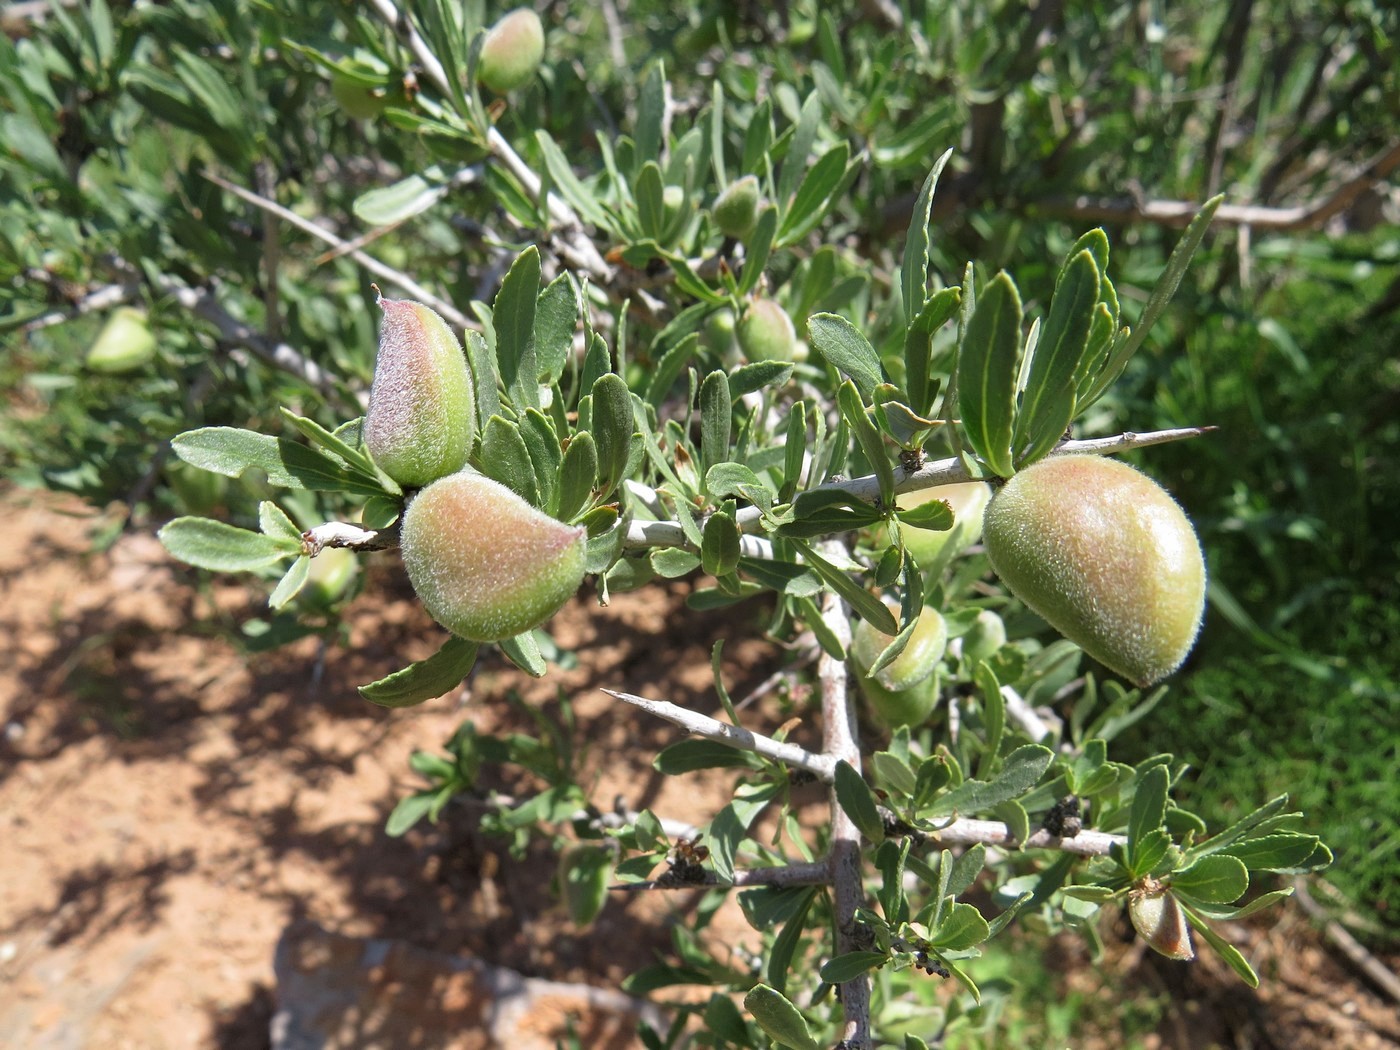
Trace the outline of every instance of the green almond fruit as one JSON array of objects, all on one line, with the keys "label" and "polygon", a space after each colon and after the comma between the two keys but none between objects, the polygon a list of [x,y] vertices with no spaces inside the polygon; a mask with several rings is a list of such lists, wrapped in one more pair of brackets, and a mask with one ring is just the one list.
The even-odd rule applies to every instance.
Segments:
[{"label": "green almond fruit", "polygon": [[1119,461],[1092,456],[1052,456],[1016,473],[993,497],[984,516],[984,542],[994,570],[1014,595],[1096,660],[1143,687],[1161,680],[1179,667],[1194,643],[1203,616],[1206,586],[1204,557],[1192,526],[1177,503],[1149,477]]},{"label": "green almond fruit", "polygon": [[712,212],[716,226],[724,236],[738,240],[746,238],[755,228],[760,202],[760,190],[757,178],[752,175],[747,175],[730,184],[715,201]]},{"label": "green almond fruit", "polygon": [[794,361],[797,356],[797,336],[792,320],[785,310],[773,299],[757,298],[752,301],[737,324],[736,335],[741,350],[748,361]]},{"label": "green almond fruit", "polygon": [[[929,677],[936,669],[946,650],[948,635],[946,620],[936,608],[924,607],[905,647],[897,657],[872,677],[887,690],[898,692],[906,689]],[[881,654],[893,640],[894,636],[886,634],[862,619],[854,628],[850,656],[860,675],[866,676]],[[892,608],[897,618],[899,609]]]},{"label": "green almond fruit", "polygon": [[544,30],[539,16],[532,9],[520,8],[505,15],[490,30],[484,39],[477,69],[478,80],[496,94],[504,94],[522,87],[534,77],[542,62],[544,53]]},{"label": "green almond fruit", "polygon": [[977,615],[971,627],[963,637],[962,653],[968,667],[975,667],[980,661],[988,659],[1004,646],[1007,640],[1005,625],[1002,619],[996,612],[989,610],[982,610]]},{"label": "green almond fruit", "polygon": [[477,431],[474,385],[461,344],[443,319],[429,307],[414,301],[381,299],[380,343],[363,429],[364,444],[379,467],[402,487],[419,487],[456,472],[465,465]]},{"label": "green almond fruit", "polygon": [[858,675],[857,684],[880,724],[891,729],[901,725],[917,727],[928,721],[939,701],[941,677],[937,672],[904,690],[896,691],[887,689],[871,678]]},{"label": "green almond fruit", "polygon": [[[906,548],[922,569],[927,570],[938,567],[979,540],[981,536],[984,511],[992,495],[991,487],[984,482],[966,482],[898,494],[896,498],[897,506],[907,511],[934,500],[940,500],[948,504],[954,515],[953,526],[947,530],[924,529],[900,523],[900,532]],[[889,544],[888,532],[882,524],[874,537],[875,545],[883,547]]]},{"label": "green almond fruit", "polygon": [[306,582],[301,596],[305,603],[316,609],[329,610],[348,593],[359,573],[359,560],[355,552],[347,548],[328,547],[321,550],[311,561]]},{"label": "green almond fruit", "polygon": [[476,642],[497,642],[532,629],[549,619],[580,588],[585,570],[586,533],[583,527],[566,525],[538,510],[504,485],[471,471],[464,471],[433,482],[408,503],[401,524],[401,552],[411,582],[431,617],[458,636]]},{"label": "green almond fruit", "polygon": [[1133,926],[1153,950],[1168,958],[1184,961],[1194,960],[1195,954],[1189,925],[1177,900],[1151,878],[1129,891],[1129,913]]},{"label": "green almond fruit", "polygon": [[121,307],[113,311],[86,354],[84,363],[88,369],[105,374],[121,374],[137,370],[151,361],[155,356],[157,344],[144,311],[131,307]]}]

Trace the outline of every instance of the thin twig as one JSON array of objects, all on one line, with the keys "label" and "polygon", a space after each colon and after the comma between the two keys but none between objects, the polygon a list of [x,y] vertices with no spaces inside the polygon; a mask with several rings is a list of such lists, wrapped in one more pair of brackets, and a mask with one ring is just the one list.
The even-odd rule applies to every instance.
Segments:
[{"label": "thin twig", "polygon": [[27,333],[67,322],[85,314],[103,311],[134,300],[139,292],[139,285],[135,280],[101,286],[88,293],[68,308],[51,311],[31,319],[20,326],[21,333]]},{"label": "thin twig", "polygon": [[[831,837],[827,859],[836,932],[834,952],[837,956],[859,949],[855,913],[866,902],[861,867],[861,834],[839,803],[833,787],[829,797]],[[823,756],[834,767],[841,760],[860,770],[861,758],[846,662],[823,652],[817,666],[823,717]],[[839,994],[844,1016],[843,1045],[851,1050],[867,1050],[871,1047],[870,980],[864,973],[840,985]],[[851,626],[844,602],[833,592],[825,593],[821,615],[826,628],[844,650],[851,642]],[[836,558],[838,544],[828,541],[823,552]]]},{"label": "thin twig", "polygon": [[713,871],[707,870],[702,878],[690,881],[676,879],[658,880],[613,885],[608,889],[633,892],[657,889],[666,890],[687,889],[699,887],[724,887],[739,888],[759,886],[780,887],[826,885],[829,881],[829,867],[826,860],[796,863],[781,866],[736,870],[729,882],[720,881]]},{"label": "thin twig", "polygon": [[796,745],[776,740],[687,709],[666,701],[651,700],[629,693],[604,688],[605,693],[668,721],[690,733],[806,771],[828,784],[832,781],[835,762],[822,755],[813,754]]},{"label": "thin twig", "polygon": [[345,254],[378,278],[399,288],[436,311],[460,329],[480,329],[480,323],[466,316],[452,304],[431,292],[405,273],[386,264],[363,251],[350,248],[347,242],[334,233],[263,196],[206,171],[203,176],[236,196],[293,225],[339,250],[345,249]]}]

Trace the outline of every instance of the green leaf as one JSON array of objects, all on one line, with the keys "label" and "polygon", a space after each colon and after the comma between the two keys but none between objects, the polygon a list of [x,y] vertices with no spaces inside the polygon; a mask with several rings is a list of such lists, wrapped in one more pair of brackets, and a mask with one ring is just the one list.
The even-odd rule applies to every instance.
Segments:
[{"label": "green leaf", "polygon": [[558,502],[558,481],[562,458],[562,452],[557,435],[549,418],[537,409],[529,408],[525,412],[517,428],[526,448],[532,468],[534,482],[538,487],[539,493],[537,505],[552,516],[557,516]]},{"label": "green leaf", "polygon": [[819,972],[821,979],[828,984],[838,985],[861,978],[869,971],[881,966],[889,960],[885,953],[873,951],[853,951],[834,957],[822,966]]},{"label": "green leaf", "polygon": [[535,134],[546,169],[558,193],[590,224],[606,230],[615,230],[615,224],[608,212],[599,202],[597,196],[578,179],[563,152],[546,131],[536,129]]},{"label": "green leaf", "polygon": [[1135,789],[1128,825],[1128,853],[1131,867],[1136,875],[1141,873],[1135,858],[1137,844],[1150,833],[1158,831],[1162,827],[1165,817],[1169,776],[1164,765],[1154,765],[1140,777]]},{"label": "green leaf", "polygon": [[960,895],[970,887],[985,866],[986,848],[982,843],[976,843],[957,857],[950,872],[945,892],[955,897]]},{"label": "green leaf", "polygon": [[957,813],[966,815],[983,811],[1026,793],[1038,783],[1054,756],[1051,750],[1039,745],[1023,745],[1008,755],[1004,761],[1001,772],[991,783],[970,779],[937,797],[929,815],[936,816]]},{"label": "green leaf", "polygon": [[598,457],[592,435],[586,430],[573,435],[563,456],[559,480],[558,518],[566,522],[573,522],[588,504],[597,480]]},{"label": "green leaf", "polygon": [[734,370],[730,376],[729,389],[731,398],[736,399],[748,393],[757,391],[769,386],[781,386],[786,384],[794,372],[794,365],[789,362],[767,361],[757,361],[742,366]]},{"label": "green leaf", "polygon": [[771,1039],[783,1046],[798,1050],[821,1050],[820,1045],[812,1036],[807,1024],[800,1011],[784,995],[768,985],[758,984],[745,995],[744,1004],[749,1013]]},{"label": "green leaf", "polygon": [[738,295],[745,296],[752,292],[758,285],[765,271],[776,235],[778,224],[778,209],[770,204],[761,209],[754,228],[746,240],[746,251],[737,286]]},{"label": "green leaf", "polygon": [[1184,907],[1186,914],[1192,920],[1191,925],[1202,937],[1222,958],[1250,988],[1259,988],[1259,977],[1249,963],[1235,947],[1227,942],[1209,926],[1199,914],[1189,907]]},{"label": "green leaf", "polygon": [[389,837],[400,837],[421,820],[433,808],[437,792],[436,788],[415,793],[400,800],[391,813],[386,823],[385,832]]},{"label": "green leaf", "polygon": [[659,409],[686,365],[693,356],[699,345],[699,333],[691,333],[668,349],[656,363],[647,387],[646,400]]},{"label": "green leaf", "polygon": [[712,865],[717,879],[724,884],[732,881],[734,873],[734,859],[740,843],[747,836],[748,830],[759,814],[778,794],[778,788],[773,784],[740,785],[731,802],[712,819],[707,835]]},{"label": "green leaf", "polygon": [[540,506],[539,494],[533,464],[518,425],[499,416],[492,416],[482,431],[481,448],[477,458],[482,473],[510,489],[533,506]]},{"label": "green leaf", "polygon": [[705,572],[717,577],[729,575],[737,569],[740,556],[740,533],[734,518],[724,512],[716,512],[707,519],[704,526],[701,550],[701,559]]},{"label": "green leaf", "polygon": [[383,488],[349,472],[335,460],[319,451],[291,441],[233,427],[210,427],[183,433],[172,440],[172,448],[180,459],[194,466],[229,477],[240,477],[250,466],[265,471],[269,484],[282,487],[323,491],[345,491],[365,495],[381,495]]},{"label": "green leaf", "polygon": [[963,951],[986,941],[991,934],[990,927],[977,908],[968,903],[955,902],[929,940],[933,946],[948,951]]},{"label": "green leaf", "polygon": [[957,312],[962,296],[962,289],[956,286],[940,290],[929,298],[909,326],[905,336],[906,388],[911,407],[919,414],[930,413],[939,383],[930,379],[933,338],[936,331]]},{"label": "green leaf", "polygon": [[723,370],[714,370],[701,382],[700,395],[701,465],[702,476],[707,476],[710,468],[728,461],[733,409],[728,377]]},{"label": "green leaf", "polygon": [[793,505],[793,519],[783,524],[779,530],[781,536],[796,538],[804,538],[863,528],[883,519],[884,515],[871,504],[849,493],[831,488],[818,488],[799,494]]},{"label": "green leaf", "polygon": [[663,62],[656,61],[648,68],[638,101],[635,131],[635,159],[638,164],[658,161],[661,155],[666,109],[667,86]]},{"label": "green leaf", "polygon": [[783,245],[790,244],[799,239],[819,221],[824,213],[824,206],[845,175],[850,148],[843,141],[827,151],[805,174],[792,202],[784,215],[778,231],[778,244]]},{"label": "green leaf", "polygon": [[911,767],[902,759],[888,751],[879,751],[870,756],[873,773],[879,782],[898,794],[912,796],[917,788],[916,777]]},{"label": "green leaf", "polygon": [[295,597],[307,581],[311,565],[311,557],[302,555],[294,561],[269,597],[269,607],[274,610],[279,610]]},{"label": "green leaf", "polygon": [[1082,408],[1096,401],[1120,375],[1175,293],[1224,196],[1220,194],[1208,201],[1188,225],[1152,290],[1136,327],[1127,335],[1119,335],[1106,363],[1092,382],[1088,390],[1080,400]]},{"label": "green leaf", "polygon": [[1022,308],[1018,291],[1009,276],[1003,270],[979,294],[960,348],[957,364],[958,401],[964,430],[973,449],[999,476],[1010,477],[1014,472],[1011,451],[1017,370],[1017,357],[1021,344]]},{"label": "green leaf", "polygon": [[1099,297],[1099,271],[1092,254],[1085,249],[1074,256],[1062,272],[1054,294],[1049,315],[1030,362],[1029,375],[1016,422],[1014,446],[1018,463],[1031,463],[1042,457],[1058,442],[1075,414],[1075,375],[1085,349]]},{"label": "green leaf", "polygon": [[500,649],[515,665],[533,677],[539,678],[544,676],[547,669],[545,661],[538,644],[532,632],[526,632],[497,643]]},{"label": "green leaf", "polygon": [[537,300],[534,327],[534,340],[540,381],[548,386],[557,383],[562,376],[572,349],[578,322],[580,306],[577,287],[569,272],[563,272],[540,292]]},{"label": "green leaf", "polygon": [[841,411],[867,460],[873,468],[878,480],[881,504],[887,508],[895,503],[893,466],[882,435],[870,419],[863,399],[850,380],[846,380],[837,391],[838,403]]},{"label": "green leaf", "polygon": [[405,221],[431,208],[446,196],[451,188],[451,181],[444,176],[441,168],[433,165],[421,174],[413,174],[388,186],[376,187],[360,195],[352,204],[352,211],[363,223],[373,226],[391,226]]},{"label": "green leaf", "polygon": [[883,822],[878,811],[876,798],[863,777],[848,763],[843,760],[836,763],[834,784],[837,801],[866,839],[876,844],[884,841],[885,835]]},{"label": "green leaf", "polygon": [[657,771],[666,775],[677,775],[702,769],[715,768],[761,768],[762,762],[749,752],[712,740],[700,738],[688,738],[667,746],[657,755],[652,764]]},{"label": "green leaf", "polygon": [[[906,240],[901,273],[901,284],[906,322],[911,326],[924,307],[926,295],[929,245],[929,226],[932,202],[938,180],[953,152],[950,148],[939,157],[928,174],[915,204]],[[919,410],[927,409],[927,405],[919,403],[922,391],[913,391],[911,382],[910,396]]]},{"label": "green leaf", "polygon": [[1317,836],[1286,832],[1247,839],[1220,850],[1221,854],[1240,859],[1249,870],[1288,872],[1301,870],[1308,862],[1319,844]]},{"label": "green leaf", "polygon": [[517,406],[539,408],[539,367],[535,350],[535,318],[540,289],[540,259],[538,249],[532,245],[519,255],[503,280],[493,306],[493,324],[496,335],[496,357],[500,378]]},{"label": "green leaf", "polygon": [[615,373],[609,373],[599,378],[592,388],[593,410],[592,433],[597,446],[599,493],[604,496],[610,494],[626,475],[633,435],[636,431],[631,395],[623,379]]},{"label": "green leaf", "polygon": [[445,694],[461,684],[473,667],[478,649],[476,644],[454,636],[449,638],[439,651],[427,658],[371,684],[359,687],[361,695],[379,706],[391,708],[408,707]]},{"label": "green leaf", "polygon": [[872,399],[875,388],[884,378],[878,354],[865,336],[849,321],[838,315],[827,313],[818,313],[809,318],[807,324],[808,338],[811,348],[854,382],[864,399]]},{"label": "green leaf", "polygon": [[213,571],[230,572],[248,571],[265,567],[302,552],[299,540],[295,545],[285,538],[277,538],[208,519],[193,517],[182,517],[173,520],[160,529],[157,537],[172,555],[185,563]]},{"label": "green leaf", "polygon": [[859,616],[884,633],[894,635],[898,633],[898,625],[893,615],[884,603],[854,581],[844,572],[817,554],[810,545],[800,540],[793,540],[794,546],[801,551],[804,559],[817,574],[852,607]]},{"label": "green leaf", "polygon": [[267,536],[282,541],[286,549],[301,551],[303,544],[301,531],[284,512],[272,501],[262,501],[259,505],[259,520],[260,530]]},{"label": "green leaf", "polygon": [[908,509],[896,508],[896,516],[901,523],[920,529],[935,531],[946,531],[952,528],[955,522],[952,509],[946,501],[938,499],[932,499]]},{"label": "green leaf", "polygon": [[805,887],[800,891],[801,895],[795,911],[785,922],[768,955],[765,970],[769,983],[779,992],[785,992],[787,973],[799,942],[811,905],[818,893],[818,887]]},{"label": "green leaf", "polygon": [[1239,899],[1248,888],[1249,874],[1245,864],[1235,857],[1218,854],[1200,858],[1184,870],[1173,873],[1171,880],[1172,890],[1207,903],[1230,903]]},{"label": "green leaf", "polygon": [[634,185],[634,197],[637,209],[639,229],[643,237],[659,241],[664,223],[664,184],[659,166],[654,161],[647,161],[642,167]]}]

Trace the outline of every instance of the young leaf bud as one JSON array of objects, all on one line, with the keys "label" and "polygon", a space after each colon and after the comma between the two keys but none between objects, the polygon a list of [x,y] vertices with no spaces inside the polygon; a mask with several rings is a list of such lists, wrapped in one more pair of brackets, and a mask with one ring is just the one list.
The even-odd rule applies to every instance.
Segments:
[{"label": "young leaf bud", "polygon": [[532,9],[520,8],[509,12],[491,28],[484,39],[477,69],[479,81],[496,94],[505,94],[523,86],[534,77],[542,61],[544,52],[544,30],[539,17]]},{"label": "young leaf bud", "polygon": [[1092,657],[1141,686],[1153,685],[1179,667],[1193,644],[1201,622],[1205,597],[1205,562],[1193,528],[1179,506],[1150,478],[1121,462],[1094,456],[1055,456],[1036,463],[1013,476],[992,499],[984,518],[984,539],[993,568],[1012,593]]},{"label": "young leaf bud", "polygon": [[760,198],[759,182],[754,175],[747,175],[731,183],[713,204],[712,212],[716,226],[724,236],[740,241],[751,233],[756,223]]},{"label": "young leaf bud", "polygon": [[381,299],[380,345],[363,428],[363,441],[375,462],[401,486],[418,487],[460,470],[466,463],[476,432],[474,384],[461,345],[444,320],[430,308],[414,301]]},{"label": "young leaf bud", "polygon": [[119,374],[133,371],[142,367],[154,358],[156,350],[156,338],[150,330],[145,312],[132,307],[120,307],[113,312],[86,353],[85,364],[90,370],[107,374]]},{"label": "young leaf bud", "polygon": [[777,302],[766,298],[757,298],[752,301],[738,323],[736,334],[740,348],[748,361],[791,361],[795,359],[797,348],[796,332],[791,318]]},{"label": "young leaf bud", "polygon": [[497,642],[535,628],[548,619],[578,590],[584,576],[586,539],[584,528],[566,525],[541,512],[504,485],[471,471],[464,471],[433,482],[409,502],[401,524],[401,550],[410,581],[432,618],[458,636],[476,642]]}]

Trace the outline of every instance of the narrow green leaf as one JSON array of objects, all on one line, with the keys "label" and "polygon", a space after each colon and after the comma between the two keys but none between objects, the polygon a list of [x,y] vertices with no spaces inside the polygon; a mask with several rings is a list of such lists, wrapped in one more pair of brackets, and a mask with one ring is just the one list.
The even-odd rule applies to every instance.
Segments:
[{"label": "narrow green leaf", "polygon": [[562,452],[557,435],[549,418],[537,409],[526,409],[518,429],[527,449],[539,495],[539,506],[552,516],[557,516],[559,475],[562,462]]},{"label": "narrow green leaf", "polygon": [[564,453],[559,478],[558,518],[563,521],[572,523],[589,504],[597,479],[598,461],[596,449],[591,433],[583,431],[573,435]]},{"label": "narrow green leaf", "polygon": [[799,238],[821,218],[823,206],[842,179],[849,159],[849,147],[842,141],[827,151],[805,174],[790,205],[784,215],[778,231],[778,244],[789,244]]},{"label": "narrow green leaf", "polygon": [[372,188],[355,199],[352,206],[353,214],[364,223],[373,226],[389,226],[403,222],[431,208],[446,196],[451,188],[451,181],[444,177],[441,169],[435,166],[419,174],[413,174],[390,185]]},{"label": "narrow green leaf", "polygon": [[[1128,836],[1128,856],[1133,859],[1137,843],[1150,833],[1162,828],[1165,817],[1169,776],[1164,765],[1154,765],[1139,778],[1135,788],[1127,832]],[[1134,858],[1131,864],[1136,873],[1139,867]]]},{"label": "narrow green leaf", "polygon": [[806,445],[806,408],[805,401],[797,401],[789,410],[784,446],[784,465],[782,485],[778,497],[781,502],[789,502],[793,499],[801,479],[801,472],[805,461]]},{"label": "narrow green leaf", "polygon": [[699,347],[699,333],[692,333],[668,349],[656,364],[647,388],[646,400],[655,407],[659,408],[680,375]]},{"label": "narrow green leaf", "polygon": [[868,972],[881,966],[888,960],[888,956],[881,952],[871,951],[853,951],[834,957],[822,966],[819,972],[821,979],[828,984],[838,985],[861,978]]},{"label": "narrow green leaf", "polygon": [[887,508],[893,506],[895,501],[893,465],[882,435],[869,418],[864,401],[852,381],[846,380],[838,390],[838,405],[867,460],[872,467],[878,480],[881,505]]},{"label": "narrow green leaf", "polygon": [[732,881],[734,872],[734,859],[740,844],[758,815],[778,795],[778,788],[773,784],[741,785],[730,803],[712,819],[706,838],[709,844],[712,866],[717,879],[724,884]]},{"label": "narrow green leaf", "polygon": [[230,572],[249,571],[271,565],[300,552],[300,544],[292,545],[287,540],[269,536],[216,521],[195,517],[180,517],[166,524],[157,534],[161,542],[172,555],[185,563],[213,571]]},{"label": "narrow green leaf", "polygon": [[433,655],[371,684],[359,687],[362,696],[380,706],[394,708],[411,706],[442,695],[456,688],[470,672],[475,661],[479,646],[475,643],[453,636]]},{"label": "narrow green leaf", "polygon": [[383,487],[350,473],[335,460],[317,450],[283,439],[231,427],[210,427],[183,433],[172,440],[172,448],[180,459],[200,468],[229,477],[240,477],[250,466],[264,471],[270,484],[282,487],[323,491],[345,491],[365,495],[383,494]]},{"label": "narrow green leaf", "polygon": [[1251,989],[1259,987],[1259,977],[1250,964],[1237,949],[1213,930],[1197,912],[1188,907],[1184,909],[1191,921],[1191,925]]},{"label": "narrow green leaf", "polygon": [[930,810],[930,817],[956,813],[968,815],[992,808],[1005,801],[1019,797],[1029,791],[1038,783],[1054,756],[1052,751],[1039,745],[1025,745],[1010,753],[1004,761],[1000,774],[991,782],[968,780],[939,796]]},{"label": "narrow green leaf", "polygon": [[835,769],[834,786],[838,802],[863,836],[871,842],[877,844],[884,841],[885,835],[883,823],[878,811],[876,798],[863,777],[848,763],[843,760],[838,762]]},{"label": "narrow green leaf", "polygon": [[804,559],[818,575],[844,599],[860,617],[890,636],[898,633],[898,625],[893,615],[883,602],[859,585],[842,571],[815,552],[810,545],[801,540],[794,539],[793,543],[802,553]]},{"label": "narrow green leaf", "polygon": [[535,350],[535,317],[540,288],[540,259],[538,249],[532,245],[518,256],[503,280],[493,306],[493,322],[496,335],[496,358],[501,379],[516,405],[522,407],[539,407],[539,367]]},{"label": "narrow green leaf", "polygon": [[1319,844],[1317,836],[1294,833],[1279,833],[1248,839],[1225,848],[1221,853],[1241,860],[1248,869],[1281,872],[1297,871],[1307,864]]},{"label": "narrow green leaf", "polygon": [[740,556],[740,533],[734,519],[730,515],[717,511],[707,519],[704,526],[701,550],[702,566],[707,573],[717,577],[729,575],[737,569]]},{"label": "narrow green leaf", "polygon": [[1129,335],[1120,335],[1106,363],[1081,401],[1081,407],[1085,407],[1097,400],[1121,374],[1128,361],[1140,346],[1174,295],[1224,196],[1220,194],[1208,201],[1191,221],[1171,255],[1166,267],[1155,284],[1136,326]]},{"label": "narrow green leaf", "polygon": [[1021,344],[1022,308],[1018,291],[1008,275],[1003,270],[982,290],[962,342],[957,364],[958,402],[965,434],[974,451],[1000,476],[1009,477],[1015,472],[1011,454],[1018,352]]},{"label": "narrow green leaf", "polygon": [[635,160],[638,165],[659,161],[663,144],[667,86],[664,64],[657,60],[648,68],[638,100],[635,133]]},{"label": "narrow green leaf", "polygon": [[728,461],[733,409],[727,374],[722,370],[715,370],[705,377],[700,389],[701,466],[702,476],[706,475],[711,468]]},{"label": "narrow green leaf", "polygon": [[1092,253],[1085,249],[1074,257],[1062,272],[1053,297],[1049,315],[1030,362],[1029,374],[1015,428],[1014,448],[1019,463],[1030,463],[1042,457],[1061,437],[1075,414],[1075,375],[1086,347],[1099,296],[1099,272]]},{"label": "narrow green leaf", "polygon": [[817,92],[813,91],[805,99],[790,139],[787,153],[780,171],[777,189],[777,198],[784,206],[789,201],[807,169],[807,160],[815,141],[822,115],[820,100]]},{"label": "narrow green leaf", "polygon": [[642,166],[634,186],[634,198],[636,203],[639,229],[643,237],[659,241],[661,237],[664,220],[664,184],[659,166],[654,161],[648,161]]},{"label": "narrow green leaf", "polygon": [[702,769],[717,768],[761,768],[761,761],[751,753],[716,741],[700,738],[688,738],[668,746],[661,751],[652,762],[653,768],[665,775],[677,775]]},{"label": "narrow green leaf", "polygon": [[784,924],[781,932],[774,941],[765,965],[765,975],[772,986],[781,993],[785,993],[787,974],[804,928],[809,910],[818,893],[818,887],[806,887],[801,892],[801,898],[796,910]]},{"label": "narrow green leaf", "polygon": [[571,275],[565,271],[547,285],[538,295],[534,327],[535,349],[540,372],[539,380],[546,385],[557,383],[562,376],[572,349],[578,322],[580,306],[577,287]]},{"label": "narrow green leaf", "polygon": [[282,541],[285,549],[300,551],[303,546],[301,530],[280,507],[270,501],[262,501],[259,505],[259,521],[260,531],[268,537]]},{"label": "narrow green leaf", "polygon": [[588,222],[604,230],[615,230],[615,224],[592,190],[588,188],[578,179],[563,152],[546,131],[536,130],[535,135],[547,171],[560,195]]},{"label": "narrow green leaf", "polygon": [[931,945],[946,951],[963,951],[986,941],[991,933],[989,925],[976,907],[967,903],[955,902],[931,937]]},{"label": "narrow green leaf", "polygon": [[294,561],[269,597],[269,607],[274,610],[280,610],[297,595],[308,579],[311,566],[311,557],[302,555]]},{"label": "narrow green leaf", "polygon": [[747,238],[745,260],[740,271],[737,289],[738,295],[745,296],[752,292],[759,284],[769,259],[778,227],[778,209],[769,204],[760,211],[754,229]]},{"label": "narrow green leaf", "polygon": [[768,361],[755,361],[736,368],[730,375],[729,386],[731,398],[736,399],[747,393],[755,392],[769,386],[782,386],[786,384],[794,372],[794,365],[790,362]]},{"label": "narrow green leaf", "polygon": [[601,377],[592,388],[593,409],[592,432],[597,448],[599,491],[605,497],[613,491],[625,476],[633,435],[636,431],[631,395],[623,379],[614,372]]},{"label": "narrow green leaf", "polygon": [[526,632],[497,643],[500,649],[515,665],[533,677],[539,678],[545,675],[547,667],[533,632]]},{"label": "narrow green leaf", "polygon": [[[906,240],[901,273],[901,284],[906,322],[913,328],[915,320],[923,310],[926,296],[931,206],[938,180],[953,152],[950,148],[938,158],[927,176],[914,207]],[[927,410],[928,405],[920,402],[922,390],[916,392],[911,382],[910,396],[917,411]],[[925,367],[923,379],[928,375]]]}]

